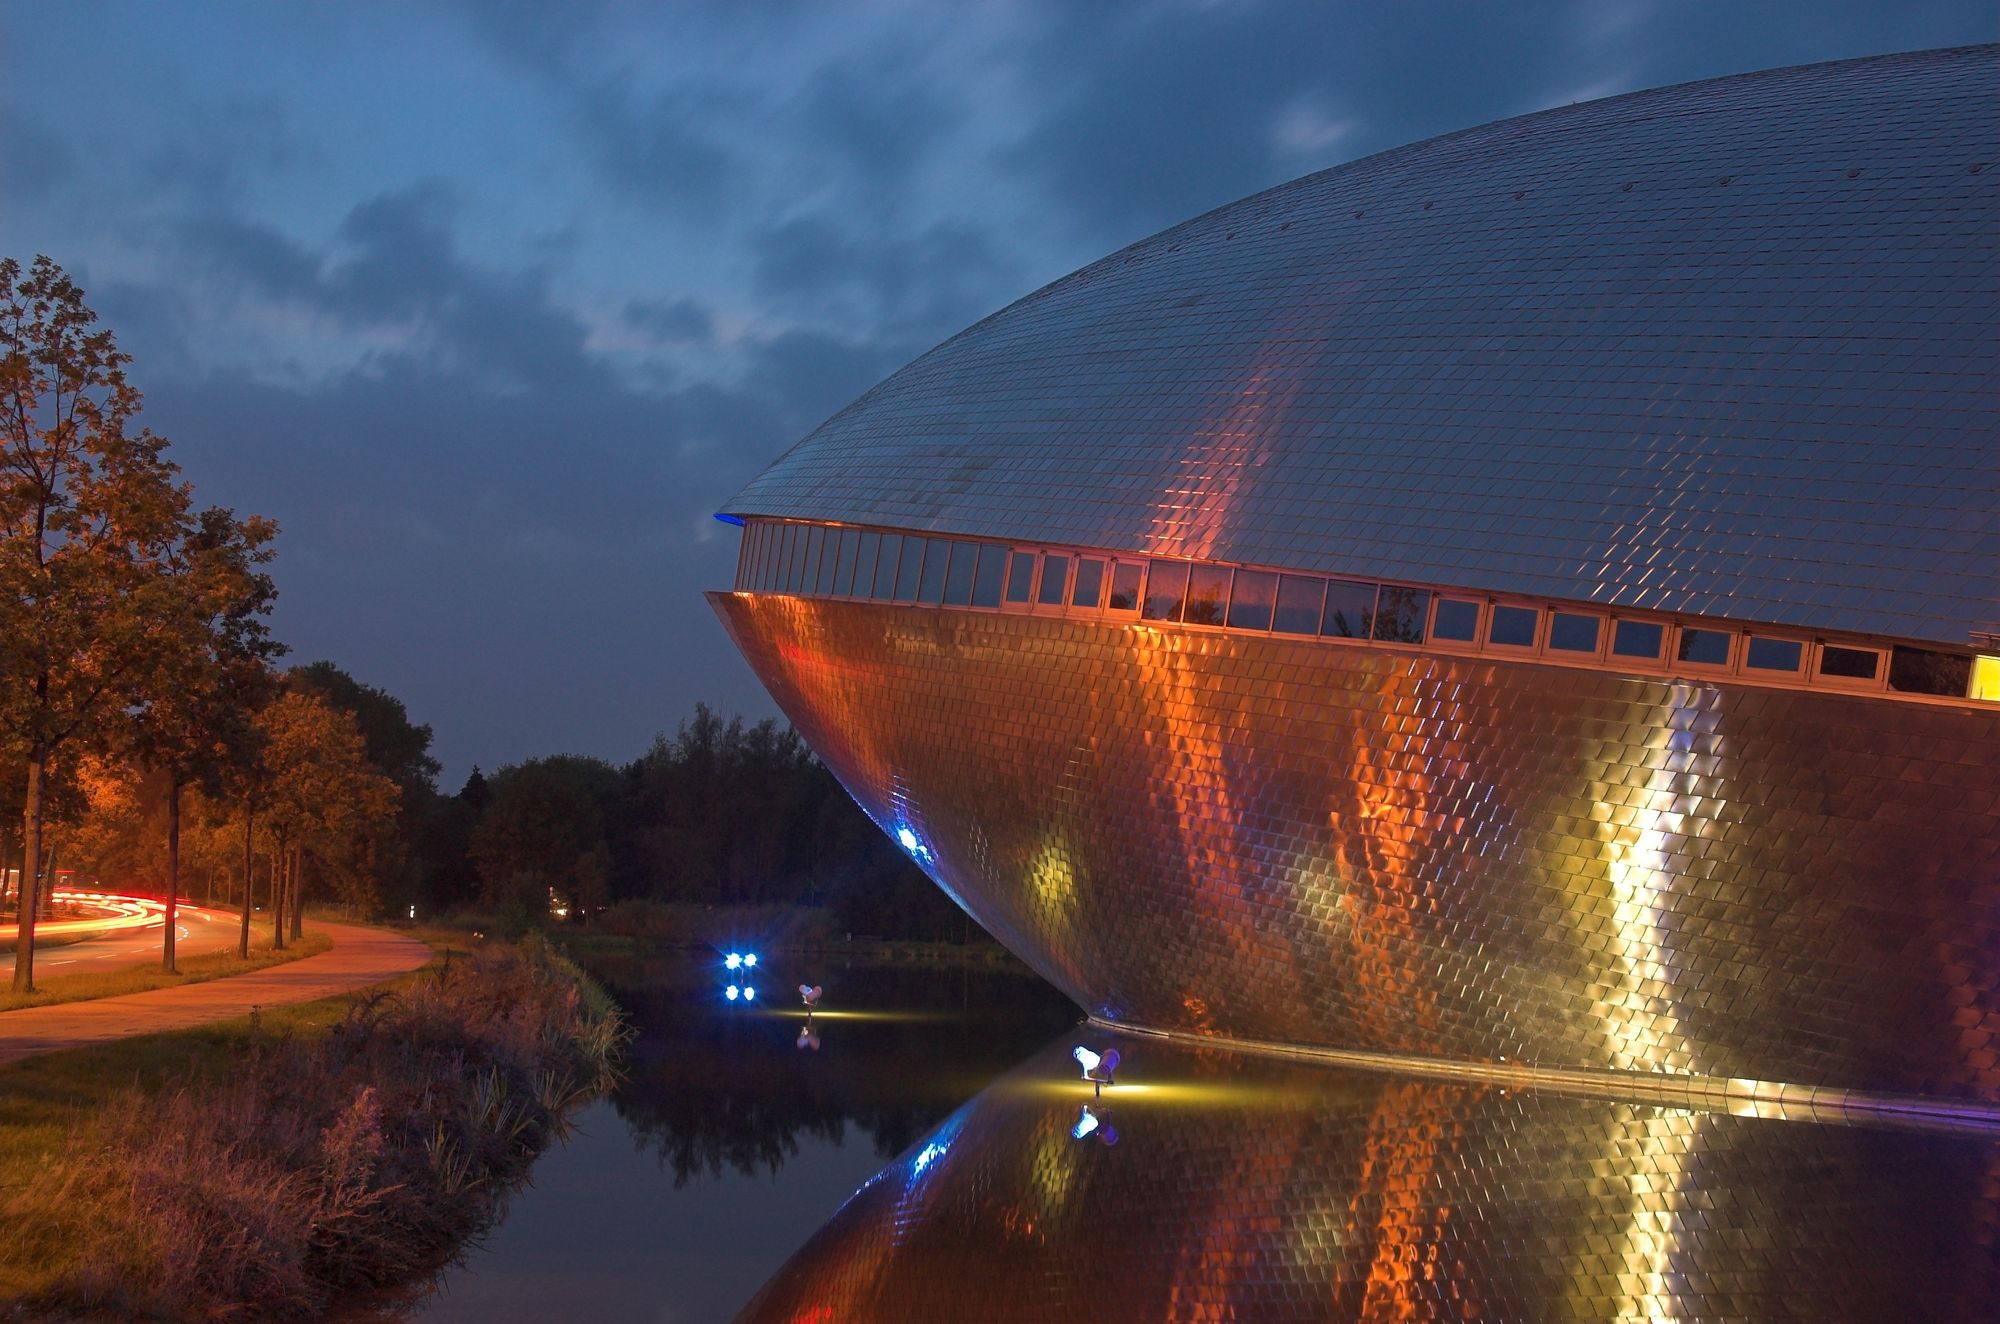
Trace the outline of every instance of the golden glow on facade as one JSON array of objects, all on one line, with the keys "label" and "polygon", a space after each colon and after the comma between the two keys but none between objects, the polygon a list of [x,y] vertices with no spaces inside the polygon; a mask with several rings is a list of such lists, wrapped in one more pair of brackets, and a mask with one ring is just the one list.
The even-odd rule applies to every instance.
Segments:
[{"label": "golden glow on facade", "polygon": [[1151,1028],[1357,1051],[2000,1100],[2000,853],[1990,789],[2000,784],[2000,714],[1985,706],[1887,704],[1847,696],[1644,679],[1467,658],[927,607],[723,594],[713,599],[732,635],[784,710],[877,823],[921,833],[924,866],[980,923],[1096,1017]]}]

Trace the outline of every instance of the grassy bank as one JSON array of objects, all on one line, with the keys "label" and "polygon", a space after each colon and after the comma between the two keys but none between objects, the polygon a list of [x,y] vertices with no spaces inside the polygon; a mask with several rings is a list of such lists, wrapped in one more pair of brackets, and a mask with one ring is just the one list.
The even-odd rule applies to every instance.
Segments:
[{"label": "grassy bank", "polygon": [[238,958],[233,950],[177,959],[178,973],[168,974],[159,967],[157,957],[145,958],[142,963],[99,972],[84,972],[37,979],[37,991],[26,995],[0,990],[0,1011],[107,997],[196,983],[248,972],[322,953],[332,946],[330,938],[308,927],[300,939],[289,940],[284,950],[273,950],[268,932],[253,938],[248,958]]},{"label": "grassy bank", "polygon": [[624,1031],[615,1009],[573,966],[538,943],[518,948],[494,945],[432,967],[385,993],[265,1013],[258,1029],[241,1022],[57,1055],[0,1071],[0,1227],[0,1299],[36,1317],[183,1319],[309,1317],[349,1294],[408,1281],[442,1266],[464,1239],[483,1229],[573,1105],[607,1083]]}]

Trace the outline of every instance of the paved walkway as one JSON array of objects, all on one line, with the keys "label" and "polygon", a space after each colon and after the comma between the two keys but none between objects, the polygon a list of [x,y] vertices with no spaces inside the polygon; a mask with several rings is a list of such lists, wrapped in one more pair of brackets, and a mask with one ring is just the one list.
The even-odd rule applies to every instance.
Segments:
[{"label": "paved walkway", "polygon": [[331,936],[334,946],[325,953],[248,973],[177,987],[85,1001],[0,1012],[0,1065],[35,1055],[139,1035],[179,1029],[240,1017],[259,1007],[312,1001],[390,980],[424,965],[433,953],[425,943],[379,929],[329,923],[311,926]]}]

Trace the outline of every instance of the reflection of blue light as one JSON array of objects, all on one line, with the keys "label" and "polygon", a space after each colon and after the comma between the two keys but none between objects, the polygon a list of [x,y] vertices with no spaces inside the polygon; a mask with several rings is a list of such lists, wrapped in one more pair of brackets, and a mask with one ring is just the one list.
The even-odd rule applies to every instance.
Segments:
[{"label": "reflection of blue light", "polygon": [[743,958],[737,953],[731,952],[725,955],[725,968],[732,971],[739,969],[743,963]]},{"label": "reflection of blue light", "polygon": [[906,851],[914,854],[918,852],[920,848],[919,840],[914,832],[908,826],[898,828],[897,834],[898,841]]},{"label": "reflection of blue light", "polygon": [[750,986],[745,986],[743,992],[743,996],[746,1001],[754,1001],[756,994],[755,988]]},{"label": "reflection of blue light", "polygon": [[745,968],[749,968],[754,969],[758,962],[757,956],[753,953],[748,953],[743,955],[742,961]]},{"label": "reflection of blue light", "polygon": [[736,1001],[740,995],[740,991],[738,987],[732,984],[726,988],[725,993],[726,998],[731,1001]]},{"label": "reflection of blue light", "polygon": [[913,1159],[912,1174],[919,1175],[934,1161],[947,1151],[948,1143],[942,1144],[934,1141],[923,1148]]},{"label": "reflection of blue light", "polygon": [[1073,1128],[1072,1133],[1073,1138],[1080,1140],[1088,1136],[1099,1127],[1099,1121],[1088,1105],[1082,1107],[1080,1118]]}]

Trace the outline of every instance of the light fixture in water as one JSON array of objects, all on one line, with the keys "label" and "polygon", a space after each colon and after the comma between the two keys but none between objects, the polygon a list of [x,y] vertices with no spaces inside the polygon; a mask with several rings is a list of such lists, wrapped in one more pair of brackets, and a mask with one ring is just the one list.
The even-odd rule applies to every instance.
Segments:
[{"label": "light fixture in water", "polygon": [[1088,1105],[1084,1105],[1081,1110],[1081,1114],[1078,1121],[1072,1129],[1072,1138],[1080,1140],[1086,1138],[1099,1127],[1099,1120]]},{"label": "light fixture in water", "polygon": [[809,1009],[816,1008],[824,990],[822,986],[810,986],[802,984],[798,987],[804,1005]]}]

